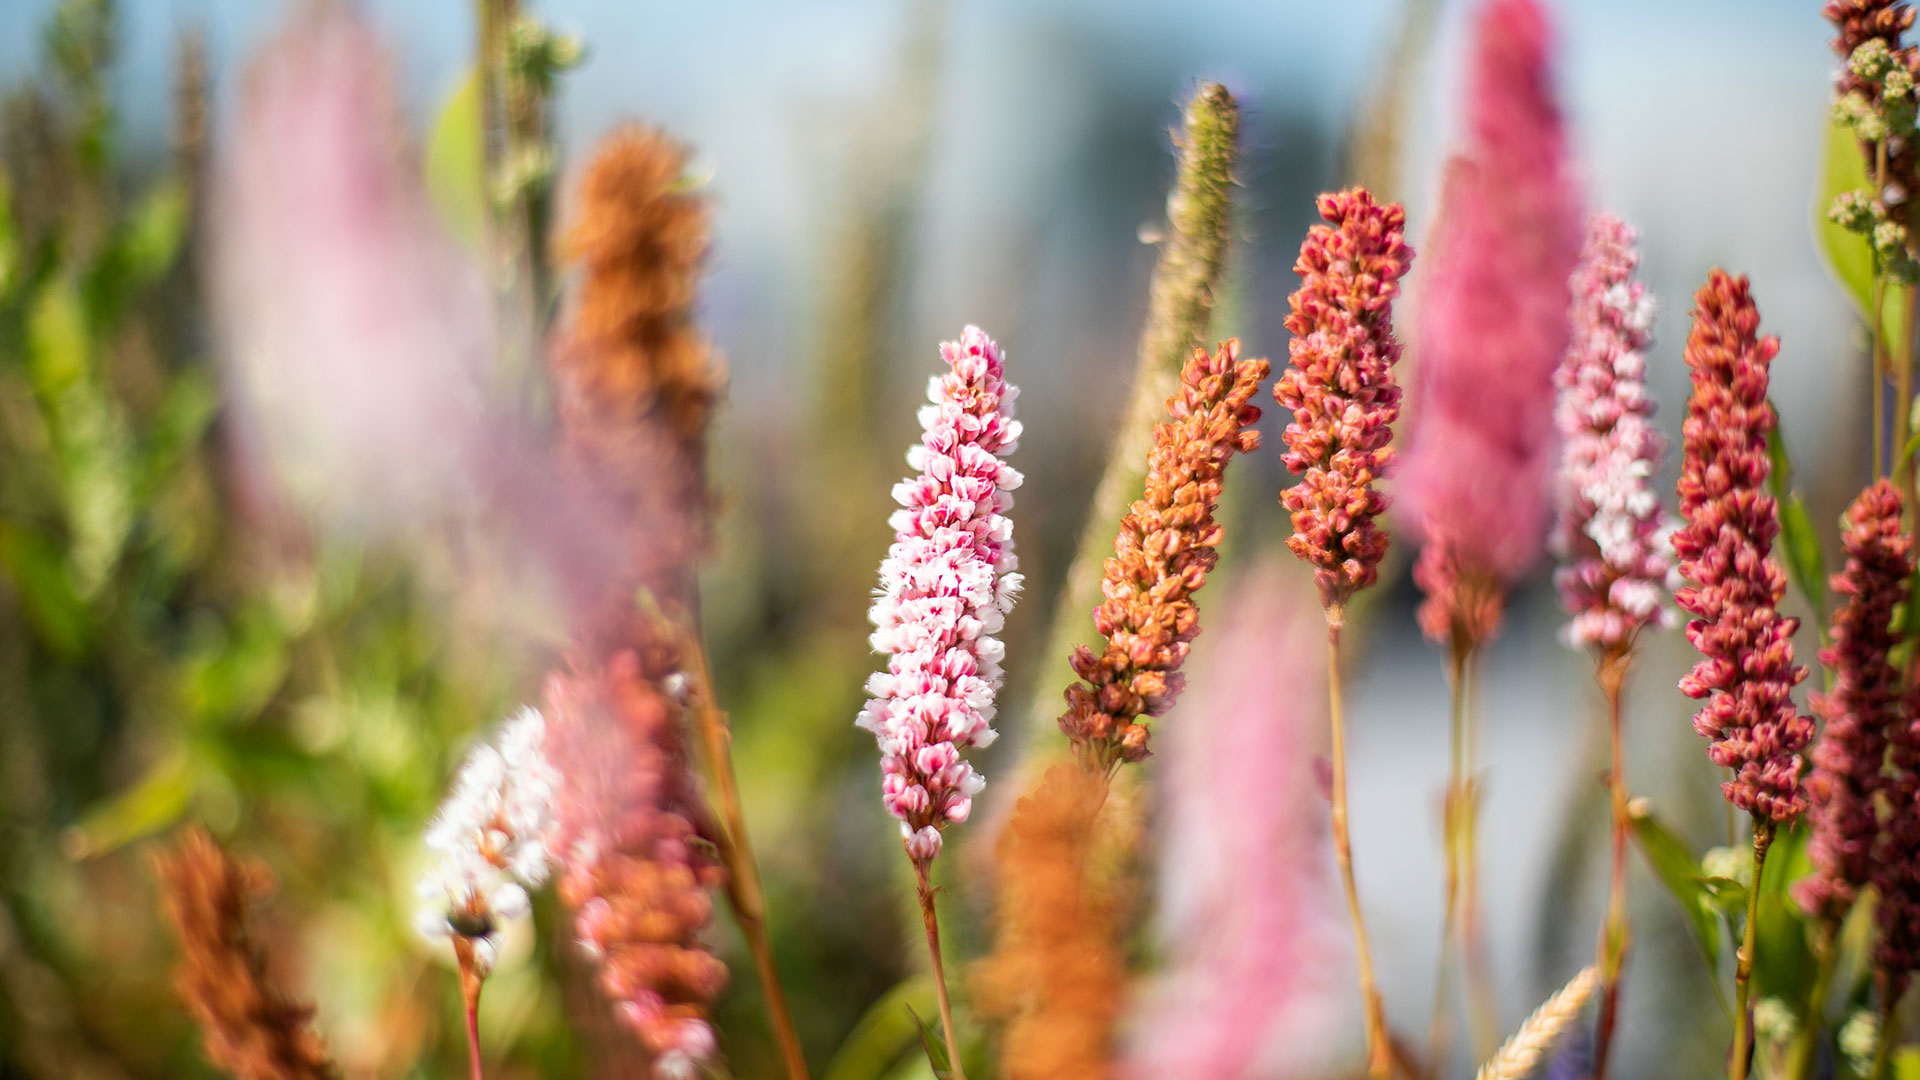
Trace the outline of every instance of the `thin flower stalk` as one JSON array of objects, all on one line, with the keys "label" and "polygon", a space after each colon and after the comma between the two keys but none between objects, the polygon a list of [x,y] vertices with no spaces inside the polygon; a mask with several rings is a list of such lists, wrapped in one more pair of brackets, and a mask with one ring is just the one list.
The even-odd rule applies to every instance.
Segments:
[{"label": "thin flower stalk", "polygon": [[[1225,87],[1211,82],[1200,86],[1187,106],[1177,140],[1178,160],[1175,181],[1167,201],[1168,221],[1149,290],[1147,318],[1139,339],[1130,403],[1110,451],[1052,617],[1044,657],[1063,657],[1087,638],[1088,614],[1100,604],[1104,564],[1111,549],[1111,524],[1125,514],[1131,497],[1142,486],[1146,458],[1166,400],[1178,393],[1182,369],[1193,350],[1203,347],[1225,270],[1230,240],[1235,167],[1239,156],[1240,106]],[[1057,717],[1045,695],[1037,695],[1031,725],[1035,731],[1046,732]]]},{"label": "thin flower stalk", "polygon": [[1001,458],[1016,449],[1022,428],[1012,409],[1019,390],[1006,382],[1004,353],[979,327],[968,326],[957,342],[942,343],[940,353],[949,371],[932,377],[919,418],[924,433],[906,457],[918,474],[895,485],[894,542],[880,568],[880,587],[871,611],[873,649],[888,656],[888,669],[868,679],[869,699],[856,724],[874,735],[881,754],[882,802],[899,823],[904,850],[914,867],[950,1060],[958,1073],[960,1057],[942,965],[934,896],[927,869],[942,849],[946,827],[967,820],[984,782],[963,755],[969,749],[986,747],[998,736],[992,727],[1005,650],[997,636],[1021,588],[1009,511],[1022,476]]},{"label": "thin flower stalk", "polygon": [[1250,402],[1271,369],[1265,359],[1240,360],[1238,340],[1227,340],[1212,354],[1196,348],[1183,369],[1180,389],[1166,404],[1168,418],[1155,426],[1143,495],[1122,519],[1105,569],[1104,600],[1094,611],[1095,625],[1105,640],[1100,653],[1085,645],[1076,647],[1071,663],[1080,680],[1066,689],[1067,711],[1059,721],[1078,758],[1092,770],[1109,775],[1120,763],[1141,761],[1149,755],[1150,730],[1146,721],[1167,711],[1185,687],[1180,669],[1199,630],[1198,608],[1193,598],[1216,563],[1224,528],[1213,519],[1231,457],[1258,448],[1260,435],[1253,427],[1261,410]]},{"label": "thin flower stalk", "polygon": [[1555,380],[1560,391],[1555,414],[1563,440],[1558,488],[1559,520],[1550,545],[1562,563],[1554,578],[1571,619],[1562,634],[1569,644],[1592,652],[1596,677],[1607,699],[1612,854],[1607,912],[1597,950],[1602,985],[1594,1058],[1594,1080],[1604,1080],[1617,1019],[1619,986],[1628,946],[1626,852],[1631,825],[1625,776],[1621,697],[1640,633],[1677,625],[1677,614],[1664,602],[1677,576],[1668,538],[1674,525],[1662,510],[1653,482],[1665,446],[1652,421],[1654,405],[1645,385],[1645,353],[1650,344],[1653,307],[1645,286],[1634,277],[1638,262],[1635,232],[1604,212],[1591,217],[1580,266],[1573,276],[1573,340]]},{"label": "thin flower stalk", "polygon": [[[1435,228],[1425,250],[1426,273],[1414,344],[1421,361],[1414,396],[1417,412],[1397,494],[1403,520],[1424,534],[1414,579],[1427,596],[1418,614],[1424,633],[1447,649],[1457,719],[1447,798],[1448,906],[1459,915],[1443,928],[1443,958],[1457,933],[1464,948],[1474,1035],[1482,1055],[1491,1052],[1499,1030],[1480,931],[1469,776],[1473,737],[1465,696],[1475,655],[1499,628],[1507,586],[1532,566],[1543,548],[1551,515],[1550,484],[1554,455],[1553,380],[1569,341],[1569,278],[1578,261],[1582,218],[1563,119],[1553,91],[1552,28],[1541,0],[1484,0],[1475,11],[1468,67],[1464,147],[1448,166]],[[1445,1032],[1444,994],[1437,999],[1435,1032]]]},{"label": "thin flower stalk", "polygon": [[[1778,339],[1758,335],[1759,317],[1745,280],[1716,268],[1696,295],[1693,325],[1685,352],[1693,387],[1683,428],[1683,464],[1678,489],[1682,525],[1672,538],[1681,574],[1691,584],[1675,593],[1678,605],[1694,615],[1686,636],[1703,657],[1679,685],[1684,694],[1707,702],[1694,717],[1695,731],[1712,741],[1708,756],[1732,773],[1721,789],[1729,802],[1752,817],[1755,883],[1759,878],[1777,825],[1805,811],[1807,798],[1800,780],[1801,752],[1812,736],[1812,720],[1800,715],[1790,695],[1807,670],[1793,663],[1791,636],[1798,622],[1778,612],[1787,577],[1770,552],[1779,528],[1775,503],[1764,487],[1771,467],[1766,441],[1778,420],[1767,397],[1769,365],[1778,351]],[[1756,937],[1758,887],[1751,889],[1745,938],[1736,958],[1735,1042],[1729,1065],[1730,1080],[1745,1080],[1750,1056],[1749,987]]]},{"label": "thin flower stalk", "polygon": [[156,858],[166,911],[181,950],[174,983],[199,1024],[207,1058],[239,1080],[335,1080],[340,1074],[311,1025],[312,1008],[291,998],[269,972],[266,952],[247,927],[249,910],[272,886],[265,869],[236,862],[203,829],[193,828],[172,849]]},{"label": "thin flower stalk", "polygon": [[1404,242],[1404,211],[1397,205],[1380,206],[1363,188],[1320,197],[1318,207],[1327,224],[1311,228],[1294,268],[1303,285],[1290,296],[1290,364],[1273,388],[1277,402],[1294,413],[1285,431],[1285,465],[1302,480],[1281,494],[1294,528],[1287,546],[1314,568],[1326,621],[1333,781],[1331,827],[1355,936],[1371,1075],[1384,1078],[1391,1068],[1392,1053],[1355,884],[1347,822],[1345,737],[1340,695],[1339,646],[1346,605],[1353,593],[1373,583],[1389,541],[1375,521],[1388,504],[1373,482],[1386,476],[1393,462],[1390,441],[1402,394],[1392,375],[1401,350],[1392,333],[1391,306],[1414,253]]}]

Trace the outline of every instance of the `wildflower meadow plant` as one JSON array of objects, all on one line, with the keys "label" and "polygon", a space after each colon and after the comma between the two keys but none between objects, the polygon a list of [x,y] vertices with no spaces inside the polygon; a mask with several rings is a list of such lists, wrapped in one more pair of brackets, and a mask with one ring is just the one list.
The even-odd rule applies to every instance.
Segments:
[{"label": "wildflower meadow plant", "polygon": [[[1399,111],[1361,118],[1371,183],[1318,194],[1285,290],[1287,363],[1273,383],[1286,478],[1232,461],[1258,449],[1268,361],[1244,354],[1281,299],[1262,256],[1232,260],[1242,107],[1224,85],[1197,83],[1183,110],[1137,345],[1108,397],[1069,377],[1030,380],[1049,425],[1021,543],[1053,606],[1031,625],[1009,619],[1024,589],[1013,515],[1022,429],[1006,350],[975,325],[938,347],[866,619],[849,575],[881,552],[874,514],[851,513],[893,453],[854,423],[803,484],[785,466],[783,395],[728,427],[724,340],[755,384],[770,370],[735,308],[761,302],[722,257],[752,216],[714,223],[714,193],[742,191],[665,129],[622,122],[563,171],[555,79],[583,53],[512,2],[481,0],[475,77],[437,124],[419,176],[374,29],[336,5],[305,6],[261,52],[214,153],[208,269],[231,408],[107,315],[179,218],[34,217],[59,184],[19,182],[15,109],[0,118],[0,348],[0,443],[22,461],[0,475],[0,821],[31,804],[74,819],[0,865],[0,1075],[71,1061],[88,1076],[180,1075],[171,1057],[107,1058],[135,1023],[91,1002],[84,945],[131,965],[152,951],[86,890],[123,874],[105,859],[192,814],[311,874],[316,848],[377,879],[417,878],[413,965],[377,963],[405,923],[372,888],[373,916],[345,914],[355,881],[311,883],[265,912],[270,875],[196,824],[152,861],[179,958],[174,981],[207,1063],[242,1080],[445,1073],[464,1036],[466,1075],[807,1076],[1043,1079],[1614,1076],[1723,1056],[1728,1080],[1898,1080],[1920,1064],[1906,1001],[1920,958],[1920,621],[1912,351],[1920,59],[1905,0],[1827,0],[1837,65],[1817,239],[1861,317],[1872,421],[1836,427],[1817,493],[1797,487],[1772,378],[1782,356],[1821,355],[1823,378],[1846,375],[1844,360],[1764,334],[1748,277],[1713,268],[1694,297],[1684,347],[1655,340],[1657,273],[1642,274],[1642,234],[1607,212],[1584,219],[1576,137],[1554,87],[1566,53],[1549,0],[1476,0],[1468,21],[1459,132],[1425,223],[1387,199]],[[1496,995],[1476,868],[1475,683],[1499,676],[1487,649],[1548,550],[1570,645],[1605,697],[1608,870],[1604,908],[1576,896],[1601,859],[1574,845],[1550,874],[1549,931],[1597,930],[1592,961],[1541,954],[1545,1000],[1524,1020]],[[177,707],[193,722],[123,756],[162,755],[145,779],[97,806],[87,785],[40,790],[9,719],[100,677],[129,722]],[[1440,799],[1388,777],[1348,734],[1348,700],[1377,708],[1378,652],[1417,630],[1446,651],[1449,762]],[[135,518],[128,504],[204,427],[235,462],[225,484],[273,505],[274,573],[184,574],[185,549],[250,552],[236,533],[169,528],[193,490]],[[1644,1030],[1625,1007],[1634,847],[1683,915],[1721,1005]],[[1436,963],[1413,973],[1403,920],[1365,911],[1354,849],[1355,814],[1444,837]],[[1688,697],[1707,750],[1666,781],[1721,786],[1728,846],[1695,853],[1684,800],[1635,796],[1624,763]],[[101,0],[62,0],[48,40],[78,99],[70,158],[102,174]],[[460,614],[383,622],[392,582],[354,577],[379,544],[411,575],[458,582]],[[825,362],[819,415],[887,401],[883,369]],[[314,791],[383,808],[360,845],[305,827]],[[880,356],[891,308],[849,299],[828,337]],[[270,778],[346,745],[354,756],[294,798],[272,796]],[[1424,1042],[1388,1015],[1412,976],[1435,986]],[[1674,684],[1645,678],[1684,611],[1691,669]],[[848,280],[874,282],[914,262],[867,235]],[[1076,442],[1052,413],[1109,408],[1111,437]],[[1666,205],[1640,205],[1649,261],[1672,257]],[[892,923],[910,869],[924,962]],[[1411,4],[1395,65],[1417,48],[1432,12]],[[154,584],[105,538],[193,584]],[[1636,946],[1634,986],[1680,959]],[[106,740],[105,706],[61,713]],[[92,502],[74,477],[130,477]],[[1040,721],[996,743],[1003,708]],[[444,661],[474,638],[499,665]],[[914,54],[914,87],[934,86],[933,49]],[[1662,486],[1676,429],[1680,462],[1671,511]],[[1587,784],[1572,768],[1510,792]],[[1654,405],[1686,373],[1685,415]],[[36,664],[55,671],[16,695],[8,679]],[[710,259],[731,287],[702,303]],[[1599,836],[1597,802],[1567,832]],[[832,819],[796,812],[804,784]],[[1033,305],[1019,329],[1073,309]],[[1451,1044],[1465,1016],[1473,1069]],[[1846,506],[1836,529],[1806,508]],[[469,594],[499,616],[468,623]],[[42,888],[19,865],[66,874]],[[348,1014],[363,997],[394,1018]]]},{"label": "wildflower meadow plant", "polygon": [[961,754],[990,745],[1005,652],[998,635],[1021,587],[1009,510],[1022,475],[1001,459],[1018,447],[1022,424],[1012,416],[1018,389],[1005,381],[1005,359],[998,345],[976,326],[939,350],[948,372],[932,377],[918,417],[924,434],[906,457],[919,474],[895,485],[894,542],[880,568],[880,586],[871,612],[873,649],[889,656],[888,669],[868,679],[869,701],[856,723],[873,734],[881,752],[882,802],[899,824],[903,845],[915,871],[950,1061],[960,1058],[943,971],[929,866],[942,849],[945,828],[967,820],[984,781]]}]

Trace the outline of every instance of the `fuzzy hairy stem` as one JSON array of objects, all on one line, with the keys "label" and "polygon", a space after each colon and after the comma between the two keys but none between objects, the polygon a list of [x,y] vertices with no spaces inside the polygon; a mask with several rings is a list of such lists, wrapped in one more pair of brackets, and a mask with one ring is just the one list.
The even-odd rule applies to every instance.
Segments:
[{"label": "fuzzy hairy stem", "polygon": [[1331,822],[1336,858],[1342,879],[1348,910],[1354,931],[1367,1046],[1367,1071],[1372,1080],[1384,1080],[1391,1075],[1393,1058],[1381,998],[1378,991],[1353,868],[1348,822],[1344,724],[1340,662],[1340,637],[1343,624],[1343,610],[1336,604],[1327,608],[1328,673],[1332,776]]},{"label": "fuzzy hairy stem", "polygon": [[[1064,668],[1076,644],[1093,639],[1092,612],[1100,604],[1102,568],[1112,551],[1114,528],[1143,484],[1155,425],[1165,418],[1166,401],[1177,391],[1183,366],[1195,348],[1203,348],[1228,250],[1233,171],[1238,155],[1239,106],[1224,87],[1212,83],[1201,85],[1186,109],[1175,186],[1168,200],[1168,229],[1150,287],[1148,316],[1140,339],[1131,400],[1085,518],[1085,525],[1054,610],[1044,657]],[[1048,738],[1059,712],[1059,699],[1042,694],[1035,701],[1030,725],[1037,738]],[[1074,680],[1070,668],[1040,680],[1042,686],[1065,686]]]},{"label": "fuzzy hairy stem", "polygon": [[468,1047],[469,1080],[483,1080],[482,1062],[478,1026],[478,1003],[484,979],[476,965],[472,940],[456,935],[453,941],[460,977],[465,1031]]}]

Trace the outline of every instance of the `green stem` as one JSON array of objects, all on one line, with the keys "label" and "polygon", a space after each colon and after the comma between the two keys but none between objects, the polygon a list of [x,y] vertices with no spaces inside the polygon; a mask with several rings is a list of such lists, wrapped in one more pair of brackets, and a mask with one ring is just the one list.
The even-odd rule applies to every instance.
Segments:
[{"label": "green stem", "polygon": [[[1887,359],[1884,322],[1884,301],[1886,289],[1886,274],[1877,253],[1873,258],[1873,272],[1870,319],[1873,423],[1873,475],[1877,479],[1886,475],[1885,423],[1883,398]],[[1877,200],[1886,187],[1888,163],[1886,145],[1884,141],[1876,143],[1874,196]],[[1904,430],[1904,417],[1896,417],[1899,429]],[[1895,441],[1896,450],[1904,446],[1904,441]]]},{"label": "green stem", "polygon": [[1631,827],[1623,763],[1622,690],[1631,655],[1610,654],[1601,660],[1599,678],[1608,703],[1609,715],[1610,768],[1608,776],[1612,829],[1612,858],[1608,909],[1599,948],[1599,962],[1603,983],[1596,1037],[1593,1080],[1604,1080],[1618,1016],[1618,995],[1628,941],[1626,870],[1626,846]]},{"label": "green stem", "polygon": [[1774,823],[1755,818],[1753,828],[1753,875],[1747,898],[1747,911],[1742,944],[1736,955],[1735,986],[1735,1036],[1728,1072],[1729,1080],[1746,1080],[1751,1052],[1750,983],[1757,940],[1757,916],[1765,858],[1774,836]]},{"label": "green stem", "polygon": [[[1112,549],[1115,528],[1143,487],[1154,426],[1165,417],[1166,402],[1178,389],[1180,371],[1194,349],[1204,346],[1229,245],[1233,172],[1238,155],[1239,107],[1225,87],[1211,83],[1200,86],[1186,109],[1175,185],[1168,201],[1168,228],[1149,290],[1148,314],[1139,342],[1130,403],[1086,515],[1085,524],[1054,610],[1043,657],[1064,668],[1076,645],[1093,640],[1092,612],[1100,604],[1102,569]],[[1059,711],[1058,696],[1037,694],[1030,729],[1040,738],[1053,731]],[[1065,686],[1075,678],[1070,669],[1040,680],[1043,686]]]}]

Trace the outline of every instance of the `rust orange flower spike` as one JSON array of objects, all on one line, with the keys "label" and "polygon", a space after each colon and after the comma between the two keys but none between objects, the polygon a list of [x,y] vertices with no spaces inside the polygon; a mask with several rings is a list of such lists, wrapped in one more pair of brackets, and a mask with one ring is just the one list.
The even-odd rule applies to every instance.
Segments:
[{"label": "rust orange flower spike", "polygon": [[1068,710],[1059,723],[1083,762],[1101,771],[1148,756],[1149,729],[1141,719],[1163,714],[1183,688],[1180,668],[1199,629],[1197,608],[1192,599],[1215,564],[1223,529],[1214,519],[1226,466],[1235,453],[1257,449],[1259,408],[1249,403],[1271,368],[1265,359],[1240,360],[1238,340],[1228,340],[1213,355],[1197,348],[1184,366],[1180,390],[1168,402],[1170,418],[1155,427],[1143,497],[1133,503],[1116,536],[1114,556],[1105,561],[1102,602],[1095,610],[1095,625],[1106,640],[1103,653],[1080,645],[1071,660],[1080,681],[1066,689]]}]

